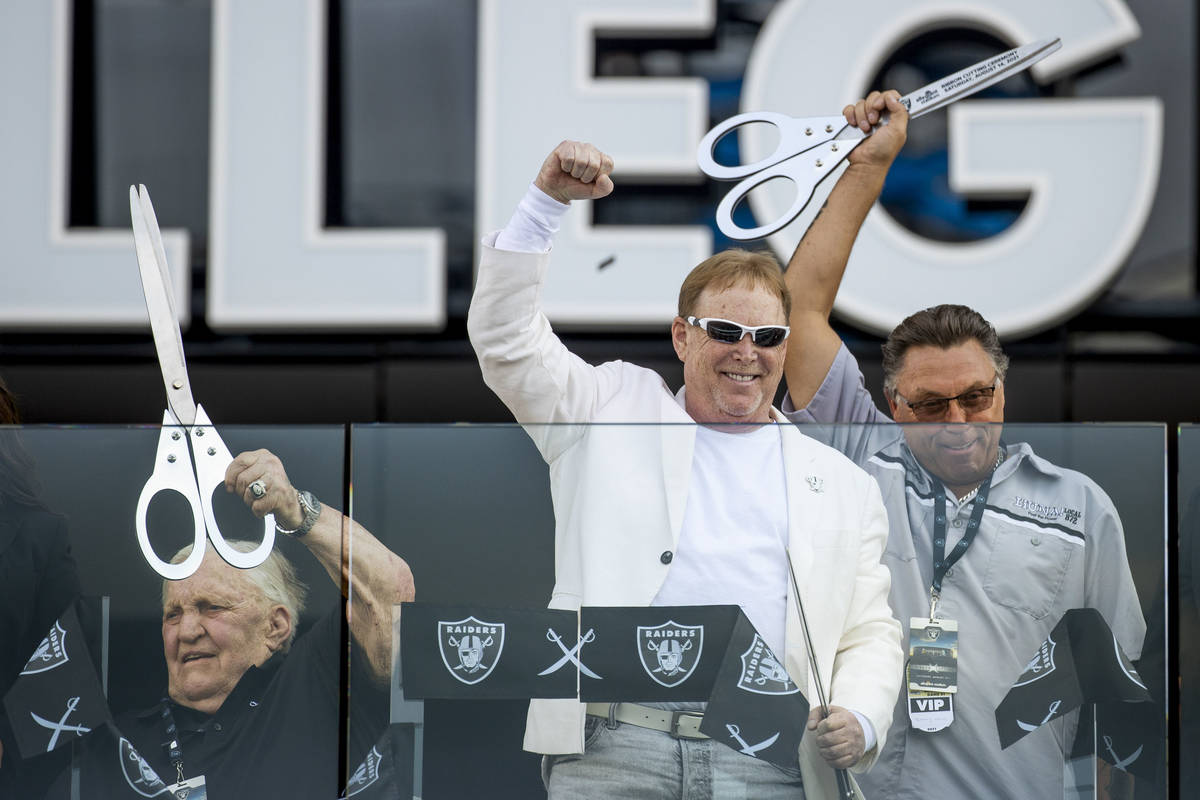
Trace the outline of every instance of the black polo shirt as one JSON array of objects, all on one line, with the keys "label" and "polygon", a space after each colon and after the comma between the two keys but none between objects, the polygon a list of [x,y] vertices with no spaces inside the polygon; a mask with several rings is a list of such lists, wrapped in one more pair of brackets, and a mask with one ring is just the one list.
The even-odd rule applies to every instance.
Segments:
[{"label": "black polo shirt", "polygon": [[[205,775],[208,800],[281,797],[335,800],[343,786],[338,774],[339,695],[341,661],[339,613],[333,611],[296,640],[288,654],[274,657],[260,668],[250,667],[215,715],[209,716],[167,700],[178,729],[184,778]],[[152,781],[139,780],[136,758],[127,752],[130,744],[167,785],[178,780],[165,745],[167,738],[161,704],[116,718],[117,735],[89,736],[80,765],[81,797],[99,799],[144,796],[158,788]],[[372,681],[363,654],[353,645],[351,658],[349,754],[351,769],[361,762],[388,725],[389,709],[387,690]]]}]

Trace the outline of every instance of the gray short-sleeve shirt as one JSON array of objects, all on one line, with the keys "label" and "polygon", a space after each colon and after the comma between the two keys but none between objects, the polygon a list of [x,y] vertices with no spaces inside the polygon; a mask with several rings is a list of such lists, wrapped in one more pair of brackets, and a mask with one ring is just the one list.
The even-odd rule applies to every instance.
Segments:
[{"label": "gray short-sleeve shirt", "polygon": [[[978,533],[968,552],[945,575],[936,616],[957,621],[959,628],[959,680],[953,725],[937,734],[913,731],[908,720],[906,694],[902,691],[880,760],[859,782],[870,798],[987,797],[1062,798],[1064,763],[1074,737],[1077,715],[1071,714],[1032,733],[1002,752],[993,711],[1062,615],[1071,608],[1098,608],[1129,657],[1138,658],[1146,628],[1125,553],[1124,536],[1119,516],[1105,492],[1085,474],[1058,467],[1037,456],[1026,443],[1004,445],[1006,457],[995,472]],[[889,603],[907,631],[909,618],[929,614],[932,571],[933,481],[906,446],[902,430],[874,406],[855,360],[843,344],[819,392],[805,409],[795,410],[787,397],[782,408],[795,423],[875,423],[818,427],[816,437],[841,450],[878,480],[887,510],[891,530],[884,558],[892,577]],[[951,497],[947,503],[947,553],[961,536],[972,510],[971,498],[960,504]]]}]

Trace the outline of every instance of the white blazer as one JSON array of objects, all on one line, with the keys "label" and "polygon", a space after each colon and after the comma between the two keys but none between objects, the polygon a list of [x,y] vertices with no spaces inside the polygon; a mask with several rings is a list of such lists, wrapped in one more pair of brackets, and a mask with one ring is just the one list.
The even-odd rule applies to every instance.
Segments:
[{"label": "white blazer", "polygon": [[[593,367],[567,350],[552,331],[538,304],[549,255],[496,251],[494,233],[486,238],[467,327],[486,381],[524,427],[549,465],[555,520],[555,585],[549,607],[576,610],[583,606],[647,606],[653,601],[669,569],[661,555],[677,546],[689,487],[695,424],[657,373],[618,360]],[[789,549],[805,607],[817,660],[830,703],[856,710],[869,718],[880,741],[854,769],[867,770],[882,748],[900,686],[903,659],[899,627],[887,602],[891,578],[881,559],[889,527],[875,480],[839,453],[805,436],[774,408],[770,415],[780,426],[788,495]],[[526,730],[524,749],[546,754],[583,752],[585,707],[576,700],[532,700]],[[813,704],[817,701],[793,593],[789,589],[784,660],[787,670]],[[837,797],[834,775],[817,752],[814,735],[803,738],[798,758],[809,800]]]}]

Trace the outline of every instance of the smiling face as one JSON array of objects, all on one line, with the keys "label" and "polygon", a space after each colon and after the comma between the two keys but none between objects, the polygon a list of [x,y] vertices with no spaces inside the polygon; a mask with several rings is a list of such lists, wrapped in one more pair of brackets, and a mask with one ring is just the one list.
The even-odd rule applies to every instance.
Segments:
[{"label": "smiling face", "polygon": [[[782,374],[787,342],[771,348],[756,346],[748,334],[735,344],[719,342],[711,339],[706,332],[677,317],[672,324],[672,339],[678,357],[684,364],[686,410],[695,421],[708,424],[733,423],[764,423],[769,421],[769,410]],[[724,289],[705,288],[690,314],[698,318],[719,318],[751,326],[788,324],[781,299],[767,288],[736,284]]]},{"label": "smiling face", "polygon": [[[967,414],[957,401],[951,401],[944,417],[938,422],[904,426],[904,433],[909,447],[923,467],[961,497],[987,479],[997,457],[1001,425],[972,423],[1002,423],[1004,418],[1004,385],[998,380],[991,408]],[[922,345],[908,348],[896,377],[896,391],[914,404],[929,399],[953,397],[970,390],[992,386],[996,378],[996,366],[978,342],[972,339],[949,348]],[[888,401],[894,420],[903,423],[918,422],[913,412],[903,400],[888,395]]]},{"label": "smiling face", "polygon": [[286,642],[291,629],[290,615],[282,605],[269,605],[256,585],[238,570],[227,565],[210,548],[196,573],[185,579],[167,583],[163,611],[162,636],[168,675],[168,694],[175,702],[210,714],[216,712],[248,668],[260,665]]}]

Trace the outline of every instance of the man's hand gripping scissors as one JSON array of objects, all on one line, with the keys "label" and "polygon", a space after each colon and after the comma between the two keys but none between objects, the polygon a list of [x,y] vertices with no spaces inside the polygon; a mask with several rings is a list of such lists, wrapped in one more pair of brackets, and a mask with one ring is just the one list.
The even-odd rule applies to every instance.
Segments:
[{"label": "man's hand gripping scissors", "polygon": [[[275,528],[274,515],[265,515],[263,542],[248,554],[232,549],[220,532],[212,509],[212,492],[222,483],[232,456],[201,406],[196,404],[190,390],[180,330],[174,308],[172,286],[159,226],[146,187],[130,187],[130,207],[137,257],[155,345],[168,396],[153,471],[139,497],[136,515],[137,538],[147,563],[164,578],[178,581],[196,572],[205,554],[205,533],[220,556],[233,567],[248,569],[263,563],[273,547]],[[146,522],[150,501],[158,492],[174,490],[187,499],[193,515],[194,537],[192,552],[180,564],[165,563],[150,545]]]},{"label": "man's hand gripping scissors", "polygon": [[[717,180],[736,180],[740,181],[719,203],[716,214],[719,230],[730,239],[744,241],[765,237],[776,233],[798,217],[810,201],[817,185],[839,165],[869,134],[847,124],[842,115],[797,119],[776,112],[758,111],[736,115],[717,125],[699,142],[697,158],[701,171]],[[1059,49],[1062,41],[1056,38],[1041,41],[1005,52],[927,85],[901,98],[900,102],[908,109],[910,120],[970,95],[1028,67]],[[751,123],[768,123],[778,128],[779,142],[773,153],[755,163],[726,166],[716,163],[713,153],[718,141],[736,128]],[[773,222],[753,228],[744,228],[733,221],[732,214],[739,204],[755,189],[775,178],[786,178],[795,185],[795,198],[790,208]],[[885,118],[874,126],[873,131],[888,122]]]}]

